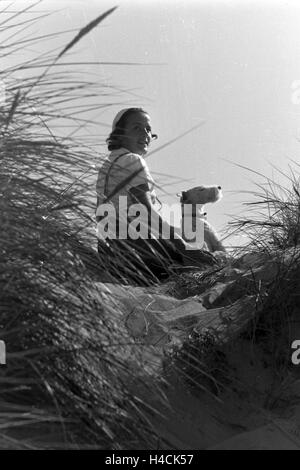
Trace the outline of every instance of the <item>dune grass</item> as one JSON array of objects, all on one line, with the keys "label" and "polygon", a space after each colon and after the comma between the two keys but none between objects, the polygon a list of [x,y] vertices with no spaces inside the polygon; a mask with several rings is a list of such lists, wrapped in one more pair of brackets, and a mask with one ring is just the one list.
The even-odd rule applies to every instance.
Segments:
[{"label": "dune grass", "polygon": [[[119,305],[109,301],[101,281],[120,282],[120,271],[125,272],[124,278],[148,286],[157,283],[136,267],[134,255],[126,256],[117,247],[109,266],[106,254],[98,255],[94,226],[96,166],[92,143],[77,133],[90,124],[84,113],[89,109],[100,109],[110,105],[107,96],[113,89],[75,78],[73,70],[61,69],[61,59],[87,34],[113,12],[114,7],[84,27],[62,48],[2,70],[0,77],[5,85],[5,99],[0,112],[0,131],[1,135],[0,210],[1,237],[0,250],[0,339],[7,343],[7,367],[0,367],[0,447],[17,449],[58,448],[84,448],[121,449],[156,448],[161,440],[152,418],[168,407],[165,391],[166,376],[158,374],[154,348],[146,351],[130,337],[121,320],[122,314]],[[269,283],[260,281],[247,279],[238,289],[238,296],[256,295],[263,306],[243,334],[243,339],[263,345],[266,359],[276,375],[284,378],[289,367],[290,318],[299,315],[299,257],[297,249],[299,242],[299,177],[294,171],[289,181],[291,189],[284,188],[268,179],[257,193],[257,202],[249,206],[259,210],[253,216],[233,222],[240,231],[245,230],[252,241],[226,263],[207,267],[201,272],[175,275],[176,286],[172,293],[184,297],[199,295],[222,280],[226,268],[241,269],[244,253],[255,255],[267,254],[278,266],[277,276]],[[190,388],[218,396],[222,390],[230,388],[234,379],[226,355],[209,333],[203,334],[194,330],[182,345],[165,358],[165,366],[184,378]],[[22,47],[22,39],[17,34],[24,22],[21,13],[11,17],[16,26],[8,22],[0,24],[1,34],[16,31],[16,37],[0,54],[11,56]],[[17,74],[26,70],[26,74],[21,81]],[[282,262],[288,252],[290,262]],[[99,103],[90,105],[97,96]]]},{"label": "dune grass", "polygon": [[286,179],[286,184],[280,183],[274,178],[267,177],[252,169],[238,165],[240,167],[255,175],[257,181],[255,185],[257,189],[251,193],[252,201],[244,203],[246,209],[246,217],[233,220],[230,225],[237,228],[241,232],[245,232],[250,241],[246,248],[251,250],[255,248],[265,250],[269,247],[272,249],[284,249],[297,246],[300,241],[300,193],[299,164],[293,161],[286,172],[276,167],[274,172]]},{"label": "dune grass", "polygon": [[[74,81],[72,72],[61,72],[55,67],[63,55],[115,9],[111,9],[85,27],[56,55],[50,54],[2,71],[1,78],[5,86],[5,101],[1,108],[0,125],[1,187],[0,302],[0,338],[6,342],[7,366],[0,368],[0,416],[1,426],[0,447],[5,448],[139,448],[143,446],[156,446],[157,436],[147,416],[156,412],[145,397],[149,395],[159,401],[164,400],[159,383],[154,381],[150,365],[146,371],[140,353],[120,322],[121,313],[115,305],[107,303],[97,281],[107,279],[105,260],[97,255],[94,226],[95,176],[94,156],[89,146],[77,137],[76,130],[87,124],[82,107],[76,105],[79,98],[98,96],[94,84]],[[74,137],[55,134],[57,122],[71,127]],[[23,40],[19,39],[2,53],[11,55]],[[10,17],[21,28],[23,20],[21,12]],[[31,67],[33,72],[20,80],[17,73]],[[7,33],[10,21],[0,26]]]}]

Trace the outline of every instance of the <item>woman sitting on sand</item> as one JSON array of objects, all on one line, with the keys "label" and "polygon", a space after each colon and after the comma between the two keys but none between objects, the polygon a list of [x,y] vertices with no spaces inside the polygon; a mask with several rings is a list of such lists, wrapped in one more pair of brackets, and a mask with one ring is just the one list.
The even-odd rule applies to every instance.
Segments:
[{"label": "woman sitting on sand", "polygon": [[[120,111],[116,116],[112,125],[112,130],[107,140],[109,155],[100,168],[96,187],[97,193],[97,206],[96,217],[98,224],[107,219],[107,212],[103,210],[103,204],[109,203],[114,205],[116,215],[115,236],[105,236],[105,241],[100,237],[98,245],[98,252],[107,256],[123,256],[125,263],[130,259],[131,271],[137,269],[146,276],[156,280],[166,277],[173,272],[174,266],[181,266],[190,264],[191,258],[212,264],[213,257],[209,254],[188,251],[186,242],[176,233],[175,228],[164,221],[159,213],[158,201],[154,189],[154,182],[144,158],[152,139],[157,138],[152,132],[150,118],[147,112],[141,108],[128,108]],[[128,211],[133,204],[139,203],[148,211],[147,228],[148,239],[142,238],[132,239],[127,231],[128,225],[134,218],[126,212],[125,221],[121,214],[121,201],[126,201]],[[150,223],[150,212],[154,212],[159,223],[159,235],[156,229],[156,239]],[[161,238],[162,229],[169,230],[170,236],[169,240]]]}]

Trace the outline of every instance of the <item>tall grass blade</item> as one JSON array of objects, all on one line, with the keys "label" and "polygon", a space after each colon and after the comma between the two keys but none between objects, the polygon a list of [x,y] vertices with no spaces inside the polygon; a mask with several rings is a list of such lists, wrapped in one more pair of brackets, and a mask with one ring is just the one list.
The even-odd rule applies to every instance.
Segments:
[{"label": "tall grass blade", "polygon": [[108,16],[116,10],[117,6],[110,9],[103,14],[102,14],[94,20],[92,21],[80,30],[73,40],[65,47],[57,57],[57,60],[69,50],[79,41],[87,34],[93,29]]}]

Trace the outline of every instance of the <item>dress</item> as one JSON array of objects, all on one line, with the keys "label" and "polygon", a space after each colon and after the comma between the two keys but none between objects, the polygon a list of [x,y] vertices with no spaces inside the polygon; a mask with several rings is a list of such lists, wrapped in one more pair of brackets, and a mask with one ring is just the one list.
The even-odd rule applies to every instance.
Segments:
[{"label": "dress", "polygon": [[[131,152],[124,148],[120,148],[111,152],[105,160],[99,170],[96,187],[97,195],[97,200],[96,219],[99,224],[103,218],[103,214],[101,210],[102,205],[108,203],[113,205],[117,216],[117,221],[124,220],[124,213],[120,214],[120,197],[126,198],[128,208],[137,202],[131,195],[129,189],[142,185],[150,192],[152,203],[158,209],[157,199],[154,188],[155,184],[145,160],[139,155]],[[130,265],[139,270],[144,271],[146,277],[150,276],[156,279],[161,279],[166,277],[172,272],[172,265],[176,264],[182,264],[182,256],[176,249],[172,242],[168,240],[145,239],[139,238],[135,240],[119,237],[119,226],[117,222],[117,226],[116,237],[111,238],[109,237],[104,241],[99,237],[98,249],[99,253],[106,256],[115,257],[116,253],[119,259],[123,256],[125,261],[129,261]],[[126,213],[128,223],[130,220]]]}]

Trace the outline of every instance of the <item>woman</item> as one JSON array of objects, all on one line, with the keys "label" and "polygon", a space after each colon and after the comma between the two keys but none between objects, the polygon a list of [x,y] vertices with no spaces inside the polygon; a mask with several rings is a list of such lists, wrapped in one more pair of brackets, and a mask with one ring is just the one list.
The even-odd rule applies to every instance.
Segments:
[{"label": "woman", "polygon": [[[109,203],[113,205],[116,215],[116,224],[113,228],[113,235],[104,240],[99,240],[98,251],[105,254],[111,258],[115,257],[116,271],[120,268],[120,263],[116,262],[116,258],[123,257],[121,264],[129,264],[129,268],[123,267],[130,275],[138,269],[138,279],[140,274],[155,281],[166,277],[174,271],[174,267],[186,264],[186,260],[190,258],[190,253],[186,251],[187,244],[175,231],[174,227],[165,222],[159,213],[159,207],[154,188],[154,182],[144,158],[152,139],[157,138],[152,132],[150,117],[146,111],[141,108],[127,108],[120,111],[115,118],[112,125],[112,130],[107,140],[108,149],[111,153],[100,168],[96,187],[97,193],[97,206],[96,217],[103,230],[103,221],[107,222],[107,212],[102,210],[104,204]],[[147,232],[149,239],[140,238],[131,239],[127,230],[134,217],[121,214],[121,202],[126,201],[128,210],[134,204],[139,203],[146,209],[147,219]],[[155,218],[159,223],[159,232],[161,237],[162,230],[170,230],[170,240],[159,238],[157,230],[155,239],[150,221],[151,212],[156,214]],[[212,257],[208,256],[211,265]]]}]

